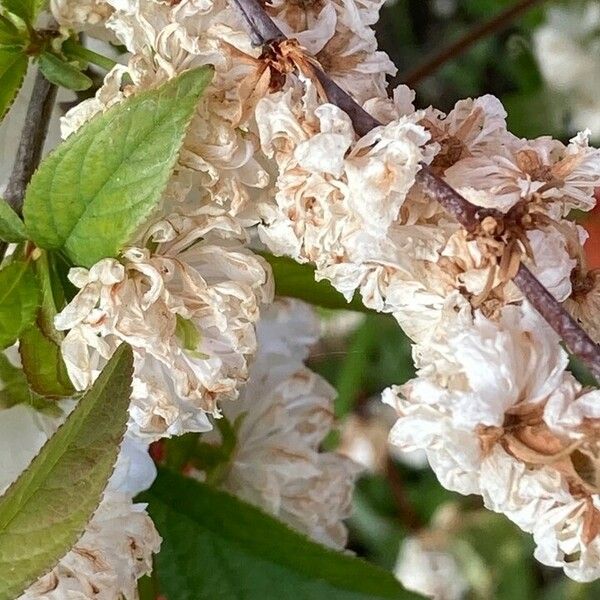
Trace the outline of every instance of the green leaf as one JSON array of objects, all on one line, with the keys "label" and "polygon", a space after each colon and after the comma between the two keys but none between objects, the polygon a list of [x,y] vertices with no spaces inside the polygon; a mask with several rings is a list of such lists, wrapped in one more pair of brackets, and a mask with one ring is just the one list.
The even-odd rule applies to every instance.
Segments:
[{"label": "green leaf", "polygon": [[48,401],[30,390],[26,379],[23,370],[12,365],[4,353],[0,353],[0,409],[5,409],[21,403],[29,405],[38,410],[58,417],[62,412],[54,402]]},{"label": "green leaf", "polygon": [[212,78],[212,69],[200,68],[185,73],[154,90],[142,92],[96,117],[74,134],[44,161],[32,180],[26,194],[24,212],[27,229],[38,246],[51,249],[63,249],[75,264],[89,267],[102,258],[115,256],[156,209],[173,170],[189,123],[195,110],[199,97]]},{"label": "green leaf", "polygon": [[419,597],[403,590],[392,574],[351,556],[328,549],[311,541],[254,507],[244,503],[234,497],[172,472],[162,470],[150,491],[142,495],[142,501],[149,502],[149,511],[163,539],[161,552],[156,558],[155,566],[162,593],[171,600],[262,600],[269,598],[280,600],[349,600],[414,599]]},{"label": "green leaf", "polygon": [[23,223],[19,217],[9,205],[7,202],[0,198],[0,241],[15,243],[27,240],[27,234]]},{"label": "green leaf", "polygon": [[85,69],[90,63],[109,71],[119,63],[110,58],[93,51],[81,45],[81,44],[77,38],[70,38],[65,40],[61,48],[63,54],[70,59],[74,59],[80,63]]},{"label": "green leaf", "polygon": [[93,84],[92,80],[77,67],[49,52],[45,51],[39,56],[39,68],[48,81],[58,86],[66,88],[75,91],[81,91],[89,89]]},{"label": "green leaf", "polygon": [[0,4],[4,6],[7,11],[17,16],[30,25],[34,25],[38,15],[46,8],[47,0],[0,0]]},{"label": "green leaf", "polygon": [[25,329],[32,325],[35,320],[40,301],[39,287],[31,265],[30,261],[15,261],[0,270],[0,349],[6,348],[14,343]]},{"label": "green leaf", "polygon": [[90,391],[85,394],[64,424],[46,444],[30,465],[0,498],[0,600],[12,600],[20,595],[29,585],[51,569],[69,550],[80,537],[98,505],[117,458],[120,443],[126,428],[133,363],[132,352],[128,346],[122,345],[109,362]]},{"label": "green leaf", "polygon": [[23,333],[20,338],[19,352],[21,356],[23,370],[30,387],[36,393],[49,398],[70,397],[75,391],[71,383],[58,345],[41,331],[36,323]]},{"label": "green leaf", "polygon": [[24,30],[19,29],[7,16],[2,15],[0,10],[0,46],[7,47],[24,49],[29,41],[28,33]]},{"label": "green leaf", "polygon": [[6,47],[0,47],[0,121],[2,120],[12,105],[16,96],[22,85],[27,70],[28,62],[28,58],[19,47]]},{"label": "green leaf", "polygon": [[372,359],[372,355],[380,340],[378,328],[373,328],[373,319],[366,319],[353,334],[345,357],[338,371],[336,382],[337,395],[335,401],[335,413],[337,417],[343,417],[352,412],[359,397],[365,392],[364,383]]},{"label": "green leaf", "polygon": [[[352,516],[347,523],[353,539],[359,543],[361,547],[368,551],[371,558],[377,564],[388,569],[392,569],[398,557],[398,552],[403,535],[403,529],[396,514],[388,515],[381,512],[366,492],[358,485],[354,491]],[[364,477],[359,480],[359,484],[364,481]]]},{"label": "green leaf", "polygon": [[278,257],[268,253],[260,253],[268,261],[272,268],[275,281],[277,295],[297,298],[309,303],[323,308],[352,310],[364,312],[372,312],[363,305],[359,297],[355,297],[350,303],[327,281],[315,282],[315,268],[307,264],[300,264],[287,257]]},{"label": "green leaf", "polygon": [[54,256],[46,251],[37,250],[40,254],[34,265],[40,288],[41,300],[36,322],[22,333],[19,347],[24,375],[32,391],[46,398],[57,398],[70,396],[75,392],[67,372],[60,350],[60,345],[64,338],[64,333],[54,328],[54,317],[67,303]]},{"label": "green leaf", "polygon": [[37,320],[39,326],[43,334],[48,338],[52,340],[59,346],[64,338],[64,332],[55,330],[54,323],[54,319],[57,313],[61,311],[67,303],[65,292],[63,287],[62,274],[60,267],[57,263],[57,255],[44,251],[40,251],[40,256],[35,262],[35,270],[39,282],[41,294],[41,305]]}]

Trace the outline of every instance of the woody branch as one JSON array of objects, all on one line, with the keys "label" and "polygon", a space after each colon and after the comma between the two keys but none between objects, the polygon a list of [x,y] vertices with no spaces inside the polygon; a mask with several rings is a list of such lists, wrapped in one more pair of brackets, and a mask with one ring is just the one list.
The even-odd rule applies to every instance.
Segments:
[{"label": "woody branch", "polygon": [[[562,305],[555,299],[524,264],[520,264],[519,269],[513,280],[523,294],[561,338],[572,353],[580,358],[600,384],[600,346],[594,342]],[[429,195],[433,198],[469,232],[474,233],[478,232],[482,219],[490,213],[471,203],[431,170],[428,166],[424,165],[417,175],[417,181]],[[362,136],[382,124],[367,112],[349,95],[343,90],[318,66],[313,65],[314,74],[320,83],[329,101],[336,105],[348,114],[358,135]],[[231,0],[242,15],[254,44],[262,46],[282,41],[287,38],[275,24],[257,0]]]}]

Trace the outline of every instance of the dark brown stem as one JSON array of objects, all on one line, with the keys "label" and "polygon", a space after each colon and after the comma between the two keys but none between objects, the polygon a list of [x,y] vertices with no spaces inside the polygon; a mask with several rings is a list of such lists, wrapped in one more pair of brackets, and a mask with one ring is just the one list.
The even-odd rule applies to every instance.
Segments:
[{"label": "dark brown stem", "polygon": [[323,71],[319,68],[315,66],[313,68],[316,76],[323,88],[330,102],[340,108],[351,117],[355,131],[358,135],[363,136],[376,127],[381,125],[381,123],[356,103],[354,99],[345,92]]},{"label": "dark brown stem", "polygon": [[[528,300],[546,320],[556,333],[563,339],[569,350],[583,361],[600,384],[600,348],[575,321],[566,310],[545,288],[525,266],[522,264],[514,281]],[[431,197],[438,201],[468,232],[477,232],[484,210],[471,203],[427,167],[423,167],[417,176],[417,181]],[[361,136],[381,124],[369,114],[321,70],[315,67],[315,73],[329,100],[344,110],[352,120],[356,131]],[[272,20],[256,0],[234,0],[236,4],[244,6],[243,14],[248,28],[253,31],[254,23],[260,23],[260,31],[256,32],[256,37],[264,39],[261,32],[269,31],[266,22]],[[266,39],[266,43],[272,40]]]},{"label": "dark brown stem", "polygon": [[481,208],[472,204],[445,182],[442,178],[435,174],[432,170],[425,166],[421,169],[417,175],[417,181],[428,195],[438,201],[448,213],[452,214],[461,225],[471,233],[476,233],[480,220],[479,215]]},{"label": "dark brown stem", "polygon": [[517,18],[544,0],[521,0],[501,12],[496,16],[471,30],[458,40],[427,59],[413,70],[401,76],[401,81],[411,87],[415,86],[424,79],[432,75],[443,65],[461,55],[479,41],[490,35],[501,31],[508,27]]},{"label": "dark brown stem", "polygon": [[399,519],[409,532],[413,532],[422,528],[424,524],[419,516],[416,512],[410,500],[407,495],[404,483],[392,458],[389,455],[386,460],[386,475],[397,510]]},{"label": "dark brown stem", "polygon": [[40,162],[56,94],[56,86],[48,82],[39,71],[36,77],[23,127],[14,165],[4,196],[6,201],[17,213],[21,213],[26,188],[32,176]]},{"label": "dark brown stem", "polygon": [[285,40],[286,36],[283,33],[275,24],[266,13],[260,3],[256,0],[231,0],[232,4],[238,9],[248,26],[248,30],[252,43],[256,46],[262,46],[272,42]]},{"label": "dark brown stem", "polygon": [[600,356],[599,347],[579,325],[563,307],[538,280],[525,265],[521,264],[518,272],[513,280],[524,295],[534,307],[552,327],[565,343],[571,352],[580,358],[587,366],[595,379],[600,383]]}]

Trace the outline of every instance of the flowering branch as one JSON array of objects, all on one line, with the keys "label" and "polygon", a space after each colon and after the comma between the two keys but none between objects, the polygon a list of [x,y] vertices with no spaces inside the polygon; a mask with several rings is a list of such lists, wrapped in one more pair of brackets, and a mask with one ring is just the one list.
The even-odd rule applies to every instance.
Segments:
[{"label": "flowering branch", "polygon": [[[561,305],[536,278],[527,267],[521,264],[514,281],[524,295],[566,344],[570,351],[581,359],[596,379],[600,383],[600,348]],[[417,175],[417,180],[428,194],[432,197],[470,233],[478,232],[483,218],[490,215],[490,211],[472,204],[427,166],[423,166]],[[330,102],[336,105],[348,114],[358,135],[364,135],[381,123],[364,110],[354,99],[345,92],[319,67],[311,62],[310,65]],[[241,13],[254,43],[258,45],[266,45],[276,43],[286,39],[281,30],[277,27],[257,0],[231,0]]]},{"label": "flowering branch", "polygon": [[455,42],[429,58],[423,63],[408,73],[403,78],[403,82],[412,87],[433,74],[441,66],[463,53],[485,37],[495,32],[499,32],[506,28],[517,18],[545,0],[521,0],[498,14],[491,19],[477,26]]}]

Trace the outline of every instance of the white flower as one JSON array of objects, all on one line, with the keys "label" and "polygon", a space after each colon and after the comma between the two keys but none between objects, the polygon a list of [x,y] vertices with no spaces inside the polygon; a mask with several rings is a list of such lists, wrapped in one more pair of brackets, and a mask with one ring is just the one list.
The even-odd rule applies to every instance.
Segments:
[{"label": "white flower", "polygon": [[[478,306],[490,299],[494,305],[500,298],[505,304],[522,300],[523,295],[509,279],[514,257],[507,263],[506,270],[499,267],[505,263],[504,251],[509,252],[504,244],[498,246],[495,239],[488,244],[486,240],[474,239],[464,230],[460,230],[450,236],[441,253],[446,268],[452,263],[455,273],[453,284],[457,289],[462,289],[473,297],[473,305]],[[572,293],[571,274],[578,261],[570,255],[571,249],[580,247],[577,233],[570,222],[562,221],[556,227],[552,225],[539,229],[530,229],[525,231],[517,243],[522,253],[522,260],[550,293],[559,301],[565,301]]]},{"label": "white flower", "polygon": [[137,579],[152,572],[152,555],[159,551],[161,540],[143,504],[133,504],[132,497],[150,487],[156,475],[156,468],[148,453],[148,445],[134,438],[129,431],[123,442],[116,466],[100,505],[85,530],[83,535],[54,569],[34,583],[18,600],[62,600],[66,598],[109,600],[122,596],[127,600],[135,600],[137,596]]},{"label": "white flower", "polygon": [[597,184],[597,175],[600,164],[600,151],[589,146],[589,130],[573,138],[568,146],[546,137],[531,141],[514,139],[512,143],[507,143],[495,153],[461,160],[448,169],[445,174],[447,181],[475,204],[506,212],[522,200],[528,201],[535,200],[541,203],[542,210],[554,217],[566,216],[571,209],[589,210],[595,206],[594,189]]},{"label": "white flower", "polygon": [[597,493],[587,498],[571,493],[567,479],[550,466],[532,470],[496,446],[482,465],[481,486],[486,507],[505,514],[525,531],[532,532],[536,543],[535,557],[547,566],[563,567],[568,576],[579,581],[591,581],[600,577],[600,509],[600,497]]},{"label": "white flower", "polygon": [[440,482],[447,488],[465,494],[480,493],[487,508],[504,514],[526,531],[533,533],[537,545],[536,557],[545,564],[563,567],[570,577],[584,582],[597,578],[600,523],[598,505],[597,425],[600,414],[597,391],[586,392],[566,370],[567,358],[556,336],[534,311],[526,305],[504,307],[497,321],[488,320],[478,311],[472,319],[466,310],[442,325],[415,350],[420,377],[402,386],[386,391],[383,400],[397,409],[399,418],[390,435],[391,442],[403,450],[423,449]]},{"label": "white flower", "polygon": [[272,294],[269,266],[235,240],[221,238],[236,230],[234,224],[228,217],[211,214],[194,219],[173,217],[172,221],[154,228],[155,238],[163,241],[155,254],[139,248],[130,248],[123,254],[123,264],[113,259],[104,259],[89,269],[71,269],[70,279],[80,290],[73,300],[55,319],[58,330],[69,330],[62,344],[62,351],[70,376],[78,390],[90,385],[121,340],[129,343],[134,350],[135,370],[131,415],[139,433],[150,436],[175,435],[190,431],[206,431],[211,427],[205,412],[216,413],[218,400],[236,398],[238,385],[247,378],[247,359],[256,349],[254,325],[259,315],[259,304],[270,301]]},{"label": "white flower", "polygon": [[[349,301],[358,289],[366,306],[388,312],[402,309],[389,300],[395,295],[400,296],[401,286],[424,287],[420,275],[432,265],[418,264],[419,260],[436,261],[444,244],[445,233],[432,226],[401,225],[408,196],[421,163],[432,158],[431,150],[425,147],[429,135],[415,121],[417,116],[399,118],[357,140],[347,116],[338,108],[328,104],[318,105],[315,88],[307,81],[305,94],[300,97],[292,91],[273,95],[259,102],[256,113],[263,151],[277,161],[279,168],[276,203],[261,205],[265,224],[258,229],[262,240],[275,254],[286,254],[301,262],[311,261],[317,265],[317,279],[328,279]],[[438,298],[443,303],[444,286],[430,282],[442,293]]]},{"label": "white flower", "polygon": [[157,474],[156,467],[148,452],[148,444],[135,435],[132,431],[128,430],[123,440],[119,456],[108,485],[109,489],[124,493],[133,497],[139,493],[150,488]]},{"label": "white flower", "polygon": [[92,35],[105,39],[111,38],[106,29],[106,23],[113,11],[109,3],[103,0],[50,0],[50,8],[54,17],[62,28],[66,30],[84,31]]},{"label": "white flower", "polygon": [[403,117],[385,126],[374,129],[357,142],[350,152],[345,162],[345,171],[349,188],[348,207],[361,220],[361,224],[367,231],[375,236],[383,236],[388,230],[392,223],[398,219],[401,208],[425,157],[421,149],[429,140],[429,136],[408,117]]},{"label": "white flower", "polygon": [[563,234],[552,227],[545,230],[532,230],[527,232],[527,236],[532,252],[532,258],[528,265],[536,277],[559,302],[564,302],[572,293],[571,274],[578,261],[570,255],[568,241]]},{"label": "white flower", "polygon": [[357,141],[349,117],[337,107],[327,104],[318,106],[314,88],[307,82],[307,92],[300,101],[290,92],[272,96],[259,102],[256,115],[263,151],[269,156],[275,156],[280,168],[278,184],[278,201],[280,211],[294,205],[297,214],[288,214],[288,219],[299,224],[303,218],[314,221],[315,226],[330,228],[334,225],[320,222],[327,217],[325,202],[335,201],[337,205],[328,210],[357,223],[352,223],[354,229],[362,227],[379,236],[385,233],[393,221],[398,218],[400,209],[419,169],[421,162],[428,159],[423,148],[429,138],[426,132],[409,117],[401,117],[384,126],[376,128]]},{"label": "white flower", "polygon": [[[596,343],[600,342],[600,271],[595,270],[588,272],[578,272],[574,281],[573,294],[566,304],[570,312],[583,326],[585,330]],[[594,243],[591,240],[587,243]]]},{"label": "white flower", "polygon": [[399,418],[390,432],[390,444],[407,453],[422,450],[426,452],[428,462],[443,486],[447,489],[467,495],[480,493],[478,472],[481,462],[481,449],[478,440],[471,431],[456,428],[448,414],[437,408],[423,404],[411,405],[411,400],[404,402],[399,395],[399,388],[395,387],[385,390],[382,400],[399,411]]},{"label": "white flower", "polygon": [[[102,25],[130,51],[128,66],[114,68],[95,97],[77,106],[62,122],[67,137],[91,117],[140,90],[152,88],[190,68],[212,64],[215,74],[194,115],[175,173],[165,193],[159,221],[118,260],[108,258],[89,269],[72,269],[70,278],[81,291],[56,319],[57,328],[68,331],[61,349],[76,388],[88,388],[120,342],[130,343],[136,356],[130,431],[149,438],[208,430],[223,409],[238,439],[221,484],[326,544],[343,547],[355,466],[338,455],[318,451],[332,424],[332,389],[302,364],[316,332],[309,311],[298,302],[278,303],[259,324],[259,353],[249,373],[248,364],[257,351],[255,331],[261,304],[270,302],[273,292],[267,265],[246,248],[245,228],[259,224],[259,236],[271,252],[314,264],[317,279],[326,279],[350,301],[358,291],[367,307],[392,314],[414,340],[418,378],[383,395],[400,416],[389,439],[404,451],[423,450],[443,485],[464,494],[481,493],[488,508],[503,513],[535,536],[537,557],[582,581],[597,577],[599,527],[597,446],[598,392],[583,390],[566,371],[567,357],[555,335],[525,301],[511,280],[521,259],[556,299],[563,302],[572,294],[576,317],[593,325],[597,295],[581,263],[582,232],[563,218],[573,209],[591,210],[600,169],[600,151],[590,148],[586,131],[566,145],[552,139],[520,140],[506,131],[506,112],[494,96],[460,101],[447,116],[433,108],[415,113],[413,92],[401,85],[388,100],[384,80],[395,68],[377,46],[373,28],[384,0],[317,0],[307,3],[272,1],[265,8],[293,41],[263,54],[253,46],[239,16],[226,0],[110,0],[96,3],[53,0],[52,7],[62,26],[93,32]],[[551,25],[536,38],[544,53],[542,69],[548,78],[555,69],[556,87],[571,94],[586,73],[575,103],[580,117],[598,105],[593,47],[582,50],[600,15],[591,3],[586,24],[565,15],[565,28],[575,33],[576,42],[567,42],[559,30],[565,11],[553,13]],[[415,180],[425,163],[476,205],[506,214],[486,217],[479,234],[466,233]],[[309,79],[312,59],[384,124],[360,138],[346,113],[323,99],[320,84]],[[413,542],[414,586],[452,597],[463,589],[446,587],[434,575],[424,583],[426,569],[453,570],[448,558],[420,553]],[[117,468],[111,484],[131,490],[153,479],[153,470],[135,468],[136,459]],[[124,571],[101,585],[131,596],[136,575],[124,559]],[[559,68],[571,57],[582,57],[581,70]]]},{"label": "white flower", "polygon": [[[37,411],[28,405],[18,404],[0,411],[0,494],[4,493],[8,486],[14,482],[60,425],[64,417],[61,413],[51,416]],[[71,403],[63,401],[61,405],[65,410],[69,410]]]},{"label": "white flower", "polygon": [[370,0],[363,2],[352,0],[318,0],[314,2],[301,4],[279,0],[275,0],[266,7],[268,11],[287,37],[297,39],[301,46],[317,59],[323,68],[339,85],[360,102],[376,97],[386,97],[386,75],[394,75],[397,69],[385,53],[377,50],[377,43],[374,31],[369,27],[376,22],[382,2]]},{"label": "white flower", "polygon": [[63,139],[67,138],[95,115],[107,109],[123,100],[125,96],[121,89],[123,79],[127,72],[127,68],[121,65],[116,65],[105,77],[103,86],[99,88],[94,97],[81,102],[71,109],[60,119],[61,125],[61,135]]},{"label": "white flower", "polygon": [[[270,177],[255,157],[258,145],[249,123],[256,100],[268,92],[269,78],[263,76],[257,50],[253,49],[237,15],[224,0],[184,0],[175,4],[150,0],[111,0],[107,3],[114,9],[106,25],[131,54],[127,67],[118,66],[107,75],[95,98],[82,102],[71,110],[63,121],[63,136],[67,136],[96,114],[138,91],[154,87],[188,69],[211,64],[216,71],[212,82],[201,98],[198,110],[190,126],[180,160],[181,167],[186,169],[187,185],[178,202],[193,194],[193,206],[197,207],[200,201],[225,207],[233,215],[244,214],[240,217],[249,224],[257,223],[250,199],[267,186]],[[124,72],[132,82],[123,85]]]},{"label": "white flower", "polygon": [[474,100],[468,99],[459,101],[451,112],[447,115],[435,109],[431,108],[426,111],[421,121],[431,135],[432,140],[440,145],[440,149],[431,165],[441,173],[461,160],[469,157],[489,154],[502,147],[511,138],[506,129],[506,112],[501,103],[495,96],[486,95]]},{"label": "white flower", "polygon": [[[597,533],[600,516],[600,497],[596,493],[592,502],[574,498],[564,505],[558,504],[555,508],[544,515],[534,532],[534,539],[536,543],[535,557],[544,564],[556,567],[563,567],[566,574],[572,579],[582,582],[590,582],[600,578],[600,537]],[[594,528],[595,538],[588,540],[590,533],[588,528]]]},{"label": "white flower", "polygon": [[516,405],[534,405],[545,401],[562,381],[568,360],[566,354],[560,347],[558,337],[529,305],[525,304],[521,307],[511,306],[504,308],[500,322],[493,322],[477,312],[471,324],[462,319],[442,329],[440,338],[433,340],[418,351],[420,372],[424,377],[408,384],[409,395],[415,394],[428,404],[451,408],[454,422],[458,426],[473,429],[478,425],[499,426],[503,424],[506,411]]},{"label": "white flower", "polygon": [[427,548],[425,544],[417,537],[408,537],[403,541],[394,571],[395,575],[405,588],[435,600],[462,600],[470,587],[464,577],[455,558],[448,551]]},{"label": "white flower", "polygon": [[[224,488],[261,507],[321,543],[337,548],[345,547],[347,533],[343,521],[350,513],[353,484],[359,469],[352,461],[338,454],[319,452],[319,446],[333,425],[332,406],[334,391],[323,379],[306,368],[303,363],[309,345],[317,340],[319,323],[309,308],[298,301],[281,300],[269,308],[258,326],[259,353],[252,367],[248,384],[244,387],[238,401],[223,406],[223,412],[232,423],[240,421],[236,429],[237,443],[227,472],[221,484]],[[303,332],[300,338],[292,336],[295,331]]]}]

